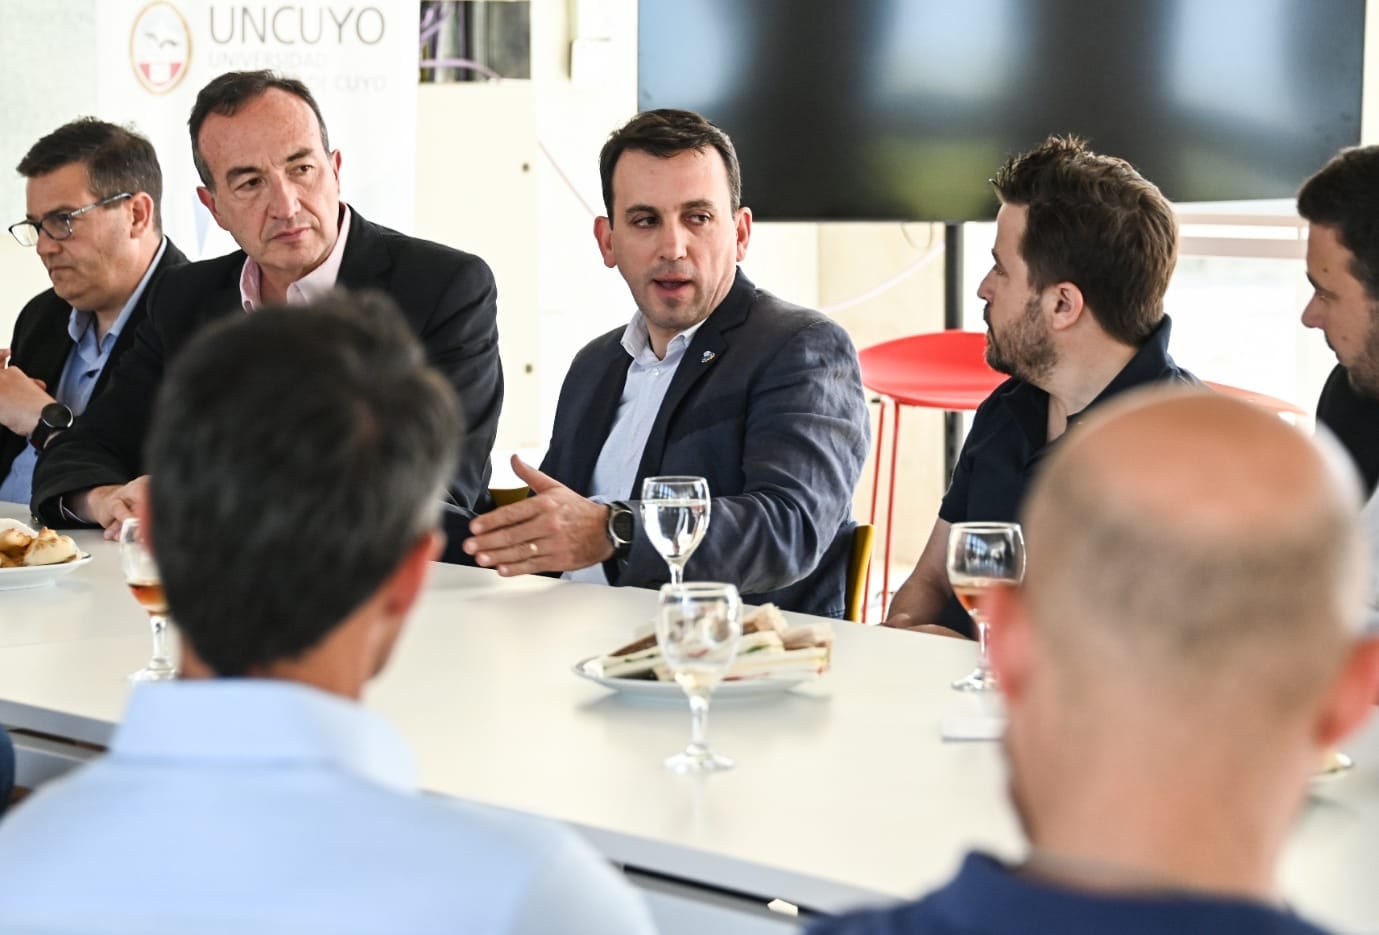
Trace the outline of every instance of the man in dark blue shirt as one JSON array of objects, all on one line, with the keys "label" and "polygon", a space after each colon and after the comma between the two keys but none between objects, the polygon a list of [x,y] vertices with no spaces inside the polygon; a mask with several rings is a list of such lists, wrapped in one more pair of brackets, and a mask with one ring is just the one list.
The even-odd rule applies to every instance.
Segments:
[{"label": "man in dark blue shirt", "polygon": [[1373,222],[1379,211],[1379,145],[1344,149],[1304,184],[1297,198],[1298,213],[1309,222],[1307,261],[1307,275],[1314,291],[1302,315],[1302,325],[1321,330],[1339,362],[1326,382],[1317,406],[1317,420],[1332,430],[1350,453],[1372,494],[1379,485],[1379,311],[1379,230]]},{"label": "man in dark blue shirt", "polygon": [[1342,459],[1261,408],[1202,390],[1159,387],[1135,391],[1100,410],[1049,455],[1022,510],[1029,560],[1023,585],[992,595],[992,657],[1009,719],[1004,739],[1012,801],[1030,843],[1029,856],[1016,866],[973,853],[953,881],[918,902],[822,921],[810,935],[999,935],[1003,933],[1229,935],[1318,935],[1322,931],[1286,910],[1274,870],[1313,775],[1329,751],[1366,718],[1379,678],[1379,637],[1362,635],[1364,565],[1355,476]]},{"label": "man in dark blue shirt", "polygon": [[1005,163],[993,181],[1001,200],[992,268],[978,288],[988,329],[987,362],[1010,377],[978,409],[929,540],[911,576],[895,595],[887,625],[909,627],[937,624],[970,635],[972,623],[952,594],[944,567],[950,525],[961,521],[1015,521],[1027,486],[1047,449],[1088,410],[1124,390],[1155,381],[1194,381],[1168,354],[1170,325],[1162,303],[1177,257],[1177,227],[1171,206],[1158,189],[1125,161],[1093,153],[1078,139],[1051,137],[1040,146]]}]

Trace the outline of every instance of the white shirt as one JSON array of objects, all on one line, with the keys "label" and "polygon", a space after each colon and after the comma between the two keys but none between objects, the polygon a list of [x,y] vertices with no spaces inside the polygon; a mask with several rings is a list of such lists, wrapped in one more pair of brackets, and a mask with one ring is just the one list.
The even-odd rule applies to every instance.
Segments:
[{"label": "white shirt", "polygon": [[[705,319],[674,336],[670,341],[664,358],[657,358],[650,342],[649,332],[643,314],[638,310],[629,322],[620,341],[631,359],[615,419],[595,465],[588,497],[598,503],[640,498],[640,491],[632,490],[643,453],[671,380],[691,341]],[[601,562],[563,574],[569,580],[608,584],[607,577]]]},{"label": "white shirt", "polygon": [[653,932],[646,909],[627,883],[570,830],[556,823],[419,793],[416,766],[401,737],[377,715],[346,699],[292,682],[225,678],[137,686],[107,756],[44,788],[0,824],[0,932],[135,934],[414,933],[641,935]]}]

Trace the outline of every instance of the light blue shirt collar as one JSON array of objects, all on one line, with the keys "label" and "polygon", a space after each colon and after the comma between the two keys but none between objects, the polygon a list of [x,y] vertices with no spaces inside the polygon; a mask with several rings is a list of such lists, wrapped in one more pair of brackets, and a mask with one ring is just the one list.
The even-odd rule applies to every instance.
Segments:
[{"label": "light blue shirt collar", "polygon": [[135,686],[123,721],[112,739],[111,752],[118,757],[230,763],[269,763],[310,762],[330,764],[382,786],[401,791],[416,791],[420,777],[413,754],[390,724],[358,703],[300,683],[280,680],[237,678],[193,680]]},{"label": "light blue shirt collar", "polygon": [[704,319],[674,336],[668,344],[666,357],[664,361],[657,358],[651,346],[649,332],[643,313],[639,310],[634,313],[625,329],[621,341],[621,345],[633,359],[635,363],[641,366],[653,366],[666,361],[673,362],[680,358],[697,332],[708,319]]}]

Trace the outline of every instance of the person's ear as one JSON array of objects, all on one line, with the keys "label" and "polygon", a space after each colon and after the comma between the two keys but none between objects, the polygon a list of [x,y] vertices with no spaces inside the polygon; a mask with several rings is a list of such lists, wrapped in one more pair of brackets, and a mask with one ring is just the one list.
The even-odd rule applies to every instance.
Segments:
[{"label": "person's ear", "polygon": [[738,210],[736,220],[736,259],[739,264],[745,259],[751,235],[752,217],[751,209],[743,207]]},{"label": "person's ear", "polygon": [[594,232],[605,266],[611,269],[617,265],[612,245],[612,222],[607,216],[600,216],[595,219],[594,226]]},{"label": "person's ear", "polygon": [[222,220],[218,212],[216,205],[216,195],[211,189],[205,186],[198,186],[196,190],[198,198],[203,205],[207,208],[219,227],[228,231],[229,229]]},{"label": "person's ear", "polygon": [[1051,320],[1051,327],[1056,331],[1066,330],[1073,327],[1081,318],[1085,310],[1085,299],[1081,289],[1072,282],[1062,281],[1049,287],[1053,304]]},{"label": "person's ear", "polygon": [[1379,635],[1360,639],[1349,651],[1323,703],[1315,730],[1318,746],[1322,749],[1331,749],[1361,725],[1370,715],[1375,704],[1379,702]]},{"label": "person's ear", "polygon": [[145,192],[137,192],[130,197],[131,211],[131,222],[130,235],[131,239],[139,239],[154,223],[155,208],[152,197]]},{"label": "person's ear", "polygon": [[1001,693],[1009,703],[1018,700],[1026,691],[1034,664],[1033,637],[1022,591],[1018,586],[999,586],[989,590],[982,600],[982,605],[989,621],[988,651]]}]

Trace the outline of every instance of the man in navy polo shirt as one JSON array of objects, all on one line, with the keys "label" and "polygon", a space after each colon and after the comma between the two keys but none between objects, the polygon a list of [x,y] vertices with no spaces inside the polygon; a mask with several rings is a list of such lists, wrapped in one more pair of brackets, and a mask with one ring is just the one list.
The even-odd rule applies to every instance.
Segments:
[{"label": "man in navy polo shirt", "polygon": [[1362,635],[1364,564],[1355,473],[1336,445],[1321,445],[1261,408],[1204,390],[1159,387],[1137,391],[1099,411],[1053,452],[1034,483],[1022,516],[1029,546],[1025,583],[992,599],[992,657],[1009,717],[1003,745],[1010,765],[1010,797],[1031,845],[1026,860],[1013,866],[981,854],[968,855],[954,880],[916,903],[824,921],[810,935],[994,935],[1029,933],[1144,935],[1319,935],[1320,930],[1289,912],[1274,869],[1314,775],[1328,752],[1367,716],[1379,677],[1379,637]]},{"label": "man in navy polo shirt", "polygon": [[930,628],[933,623],[969,635],[972,623],[952,594],[945,570],[945,551],[951,523],[974,521],[1012,521],[1047,448],[1091,408],[1126,389],[1155,381],[1196,381],[1168,356],[1170,324],[1162,303],[1177,257],[1177,227],[1171,206],[1157,188],[1123,160],[1094,153],[1079,139],[1053,136],[1034,149],[1009,160],[992,180],[1001,199],[992,267],[978,289],[988,327],[987,362],[1010,377],[978,409],[929,540],[913,573],[893,598],[888,626]]}]

